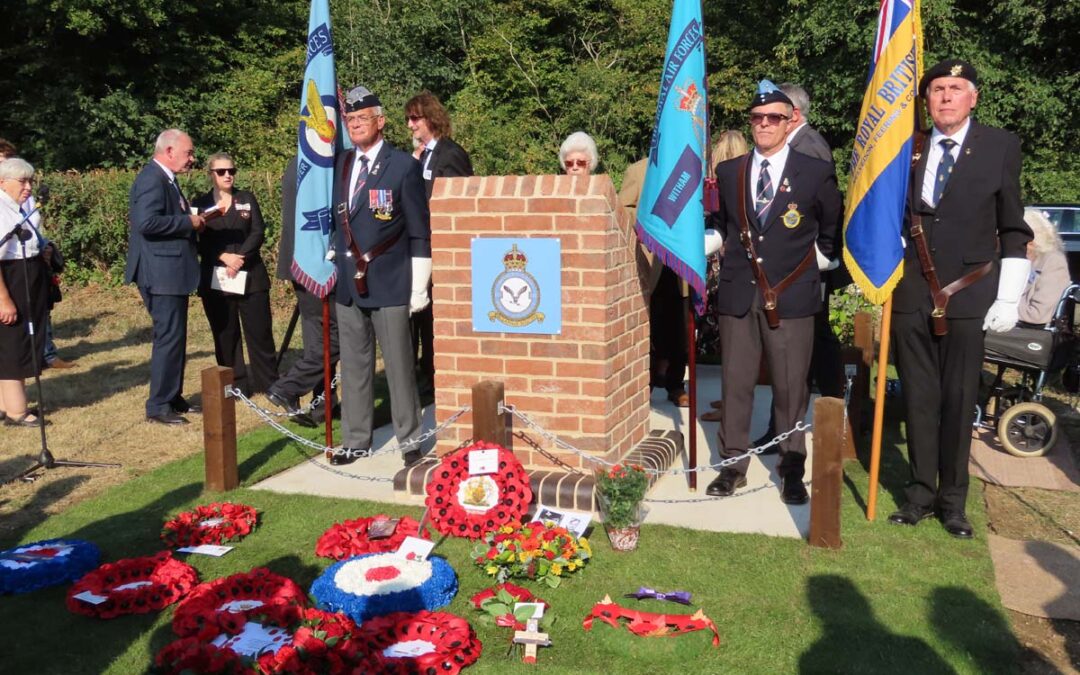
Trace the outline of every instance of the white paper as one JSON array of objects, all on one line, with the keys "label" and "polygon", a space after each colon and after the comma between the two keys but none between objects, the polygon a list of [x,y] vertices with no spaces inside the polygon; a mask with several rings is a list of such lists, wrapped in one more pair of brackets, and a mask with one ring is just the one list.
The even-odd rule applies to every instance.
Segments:
[{"label": "white paper", "polygon": [[565,528],[577,537],[582,537],[590,524],[592,517],[590,513],[577,511],[573,511],[538,505],[532,522],[553,522],[557,526]]},{"label": "white paper", "polygon": [[493,449],[489,450],[474,450],[469,452],[469,474],[475,476],[493,474],[498,472],[498,450]]},{"label": "white paper", "polygon": [[205,544],[202,545],[178,548],[176,552],[185,553],[190,553],[206,555],[216,557],[220,557],[231,551],[235,547]]},{"label": "white paper", "polygon": [[246,622],[241,633],[234,636],[222,634],[213,640],[212,644],[219,647],[225,647],[239,654],[250,657],[255,657],[266,652],[275,653],[282,647],[292,641],[291,637],[284,629],[277,627],[268,628],[256,622]]},{"label": "white paper", "polygon": [[416,537],[409,536],[405,538],[395,554],[397,557],[408,560],[425,561],[434,547],[434,542]]},{"label": "white paper", "polygon": [[76,599],[94,605],[99,605],[107,601],[108,597],[97,595],[89,591],[85,591],[73,596]]},{"label": "white paper", "polygon": [[246,287],[247,272],[242,270],[236,273],[235,277],[230,278],[227,273],[227,268],[223,266],[214,266],[211,278],[211,289],[217,290],[227,293],[243,295]]},{"label": "white paper", "polygon": [[515,617],[517,617],[519,608],[528,607],[533,609],[533,614],[526,618],[531,619],[539,619],[543,617],[544,611],[544,607],[543,603],[531,602],[526,603],[518,602],[520,603],[515,603],[513,612]]},{"label": "white paper", "polygon": [[436,647],[430,642],[423,640],[410,640],[401,642],[395,643],[384,649],[383,656],[390,658],[405,658],[422,656],[436,651]]}]

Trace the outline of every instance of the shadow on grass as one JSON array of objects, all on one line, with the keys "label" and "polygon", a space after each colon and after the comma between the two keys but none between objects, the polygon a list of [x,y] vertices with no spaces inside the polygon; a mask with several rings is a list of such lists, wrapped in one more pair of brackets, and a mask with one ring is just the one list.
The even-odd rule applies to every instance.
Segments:
[{"label": "shadow on grass", "polygon": [[[30,501],[19,509],[19,519],[0,517],[0,548],[7,548],[19,542],[26,533],[47,519],[50,515],[47,510],[55,503],[63,499],[88,480],[89,476],[69,476],[51,481],[42,478],[42,485],[34,494]],[[20,462],[17,466],[22,468],[9,469],[7,465],[15,460],[7,460],[0,465],[0,476],[10,476],[28,468],[33,461]],[[9,524],[8,520],[14,520],[18,525]]]},{"label": "shadow on grass", "polygon": [[[105,363],[88,369],[77,368],[43,378],[47,408],[52,410],[77,407],[90,406],[121,392],[136,388],[146,388],[149,381],[150,372],[148,345],[146,357],[131,365],[122,365],[115,363]],[[188,354],[188,362],[211,355],[207,350]],[[28,392],[33,395],[34,389]]]},{"label": "shadow on grass", "polygon": [[[105,318],[113,316],[114,312],[104,311],[88,316],[72,318],[57,322],[53,321],[53,330],[55,338],[69,339],[90,337],[95,327]],[[135,331],[129,331],[129,335]]]},{"label": "shadow on grass", "polygon": [[[879,487],[887,491],[896,505],[903,505],[906,501],[904,490],[910,474],[904,451],[905,440],[901,431],[901,422],[904,417],[903,403],[895,399],[889,399],[886,403],[885,417],[883,422],[880,461]],[[867,433],[857,445],[857,458],[864,470],[869,474],[870,466],[871,433]],[[845,483],[851,496],[859,505],[865,512],[867,496],[861,493],[853,481],[845,475]],[[872,400],[868,405],[872,417]]]},{"label": "shadow on grass", "polygon": [[[1004,616],[968,589],[956,587],[935,588],[931,597],[930,619],[938,634],[953,645],[975,663],[979,673],[1010,673],[1015,671],[1021,649]],[[1037,661],[1047,663],[1042,657],[1030,650],[1026,650],[1026,663]]]},{"label": "shadow on grass", "polygon": [[799,659],[799,673],[864,673],[885,672],[890,664],[894,664],[895,672],[930,674],[950,674],[956,671],[922,639],[893,634],[876,619],[869,603],[850,580],[836,575],[816,575],[807,579],[807,595],[812,609],[822,623],[823,635]]}]

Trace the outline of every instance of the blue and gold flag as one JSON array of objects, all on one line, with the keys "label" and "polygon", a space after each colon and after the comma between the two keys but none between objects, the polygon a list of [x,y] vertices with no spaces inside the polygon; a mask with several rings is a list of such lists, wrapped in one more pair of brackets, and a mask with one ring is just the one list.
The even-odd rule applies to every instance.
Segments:
[{"label": "blue and gold flag", "polygon": [[649,150],[648,162],[635,225],[639,237],[646,247],[694,289],[698,314],[704,313],[705,276],[703,182],[706,173],[704,162],[708,128],[706,97],[704,42],[700,0],[674,0],[665,60],[662,71],[655,122]]},{"label": "blue and gold flag", "polygon": [[294,278],[315,296],[324,297],[332,290],[336,279],[336,267],[326,257],[331,245],[333,183],[335,152],[340,143],[340,118],[328,0],[312,0],[309,18],[306,64],[301,94],[298,137],[297,191],[295,221],[295,248],[291,272]]},{"label": "blue and gold flag", "polygon": [[844,228],[845,243],[844,258],[853,279],[871,302],[882,305],[888,298],[903,274],[903,251],[901,232],[908,186],[917,110],[917,86],[922,68],[922,35],[918,0],[882,0],[873,50],[869,79],[863,101],[851,161],[851,170]]}]

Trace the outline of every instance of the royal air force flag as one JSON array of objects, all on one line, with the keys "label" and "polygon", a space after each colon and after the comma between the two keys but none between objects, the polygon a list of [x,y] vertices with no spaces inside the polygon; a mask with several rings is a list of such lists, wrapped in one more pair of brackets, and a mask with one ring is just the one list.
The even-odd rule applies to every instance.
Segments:
[{"label": "royal air force flag", "polygon": [[695,304],[699,314],[704,313],[705,275],[703,184],[705,173],[704,161],[708,126],[706,101],[704,45],[700,0],[674,0],[665,59],[661,77],[654,128],[650,143],[647,167],[635,225],[640,241],[695,290]]},{"label": "royal air force flag", "polygon": [[328,0],[312,0],[309,18],[306,64],[301,94],[298,134],[298,154],[294,257],[291,269],[293,277],[310,292],[319,297],[325,297],[335,285],[336,271],[333,262],[325,259],[329,250],[332,221],[332,200],[335,151],[339,143],[340,119]]},{"label": "royal air force flag", "polygon": [[922,67],[922,40],[918,0],[884,0],[881,4],[867,87],[864,96],[852,155],[848,198],[845,215],[845,262],[855,282],[871,302],[881,304],[887,300],[903,274],[903,249],[901,234],[910,170],[917,113],[917,85]]}]

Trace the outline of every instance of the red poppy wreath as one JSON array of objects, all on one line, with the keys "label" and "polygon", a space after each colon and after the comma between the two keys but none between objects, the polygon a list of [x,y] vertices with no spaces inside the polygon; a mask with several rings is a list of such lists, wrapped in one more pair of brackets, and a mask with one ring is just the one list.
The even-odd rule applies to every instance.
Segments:
[{"label": "red poppy wreath", "polygon": [[[508,450],[498,445],[481,441],[443,457],[439,466],[435,468],[427,485],[426,503],[432,524],[441,534],[477,539],[509,522],[521,520],[533,496],[528,477],[519,460]],[[498,456],[496,472],[478,475],[470,473],[470,451],[495,450]]]},{"label": "red poppy wreath", "polygon": [[123,615],[158,611],[178,600],[190,591],[198,582],[197,573],[193,567],[172,557],[172,552],[165,551],[152,556],[120,560],[113,563],[106,563],[84,576],[69,589],[66,602],[68,609],[75,613],[108,620]]},{"label": "red poppy wreath", "polygon": [[316,546],[316,555],[339,560],[369,553],[380,553],[397,551],[407,536],[427,538],[426,534],[419,534],[419,522],[407,516],[396,519],[380,514],[373,517],[350,520],[334,524],[319,539]]},{"label": "red poppy wreath", "polygon": [[415,613],[400,612],[373,618],[363,623],[355,635],[357,644],[363,645],[365,662],[357,672],[388,674],[407,673],[438,673],[442,675],[455,675],[478,659],[482,651],[482,645],[468,621],[455,615],[442,612],[419,611]]},{"label": "red poppy wreath", "polygon": [[255,568],[249,572],[237,574],[197,585],[177,607],[173,619],[173,630],[180,637],[192,637],[210,626],[224,628],[234,627],[238,619],[248,620],[260,616],[273,616],[275,625],[289,625],[299,620],[308,603],[306,593],[291,579],[277,575],[264,568]]},{"label": "red poppy wreath", "polygon": [[257,513],[254,508],[246,505],[225,502],[199,506],[192,511],[185,512],[166,522],[160,536],[167,546],[174,548],[207,544],[222,544],[227,541],[238,540],[249,534],[255,527],[257,520]]}]

